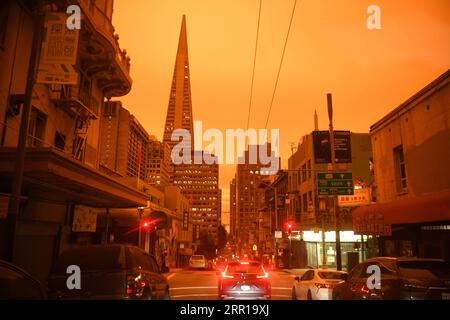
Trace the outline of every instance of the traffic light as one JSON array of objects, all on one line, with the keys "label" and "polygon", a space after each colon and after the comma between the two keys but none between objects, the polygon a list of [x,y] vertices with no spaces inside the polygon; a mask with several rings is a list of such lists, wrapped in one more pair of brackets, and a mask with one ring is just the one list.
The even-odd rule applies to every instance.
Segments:
[{"label": "traffic light", "polygon": [[294,227],[294,223],[290,221],[289,220],[286,224],[286,230],[289,234],[290,233],[293,231]]}]

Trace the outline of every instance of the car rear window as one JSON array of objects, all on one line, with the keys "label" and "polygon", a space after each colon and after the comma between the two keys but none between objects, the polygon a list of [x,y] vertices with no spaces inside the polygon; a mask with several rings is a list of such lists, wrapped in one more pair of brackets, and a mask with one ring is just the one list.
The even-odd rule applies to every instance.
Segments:
[{"label": "car rear window", "polygon": [[401,274],[408,278],[430,279],[439,278],[450,278],[450,266],[448,263],[441,261],[412,260],[414,261],[398,261],[397,265]]},{"label": "car rear window", "polygon": [[234,264],[229,264],[227,268],[227,273],[238,273],[255,274],[259,274],[264,273],[264,269],[263,268],[260,264],[256,263],[243,264],[239,263],[232,263]]},{"label": "car rear window", "polygon": [[190,258],[193,260],[203,260],[206,258],[203,256],[199,255],[195,255]]},{"label": "car rear window", "polygon": [[120,246],[114,246],[110,247],[85,247],[74,249],[70,249],[62,253],[53,269],[53,274],[66,274],[67,267],[71,265],[75,265],[79,266],[82,272],[104,270],[119,270],[125,268],[124,254]]},{"label": "car rear window", "polygon": [[342,273],[334,272],[318,272],[319,277],[323,279],[332,280],[337,280],[342,279]]}]

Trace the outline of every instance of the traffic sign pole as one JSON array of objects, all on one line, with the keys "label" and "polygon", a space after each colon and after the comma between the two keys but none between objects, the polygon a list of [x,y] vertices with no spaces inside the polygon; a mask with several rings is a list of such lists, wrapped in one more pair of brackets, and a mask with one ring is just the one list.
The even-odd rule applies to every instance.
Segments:
[{"label": "traffic sign pole", "polygon": [[[333,205],[332,206],[335,218],[334,220],[335,226],[335,234],[336,256],[336,266],[337,270],[342,270],[342,264],[340,242],[340,230],[338,220],[338,214],[337,195],[332,197],[332,201]],[[330,138],[331,160],[331,167],[334,176],[335,168],[335,153],[334,140],[333,117],[332,94],[328,92],[327,97],[327,102],[329,121]]]}]

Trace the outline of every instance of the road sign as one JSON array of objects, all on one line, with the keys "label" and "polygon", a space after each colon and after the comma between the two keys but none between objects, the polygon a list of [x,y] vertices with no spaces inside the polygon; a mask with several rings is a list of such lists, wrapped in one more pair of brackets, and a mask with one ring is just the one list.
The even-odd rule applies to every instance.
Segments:
[{"label": "road sign", "polygon": [[352,172],[336,172],[330,173],[322,172],[317,174],[317,195],[321,196],[351,195],[355,194],[354,193],[354,188],[353,181]]}]

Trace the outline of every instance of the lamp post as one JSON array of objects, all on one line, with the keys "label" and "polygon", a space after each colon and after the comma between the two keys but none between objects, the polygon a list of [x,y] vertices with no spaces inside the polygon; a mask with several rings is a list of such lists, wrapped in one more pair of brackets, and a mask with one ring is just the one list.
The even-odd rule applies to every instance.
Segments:
[{"label": "lamp post", "polygon": [[[257,187],[262,189],[266,187],[274,191],[274,203],[275,209],[274,207],[275,219],[275,228],[271,228],[271,232],[277,231],[278,229],[278,202],[277,191],[277,187],[272,186],[269,184],[263,181],[261,181],[259,186]],[[272,236],[274,236],[275,244],[275,253],[276,261],[278,261],[278,243],[276,237],[275,239],[275,235]]]}]

